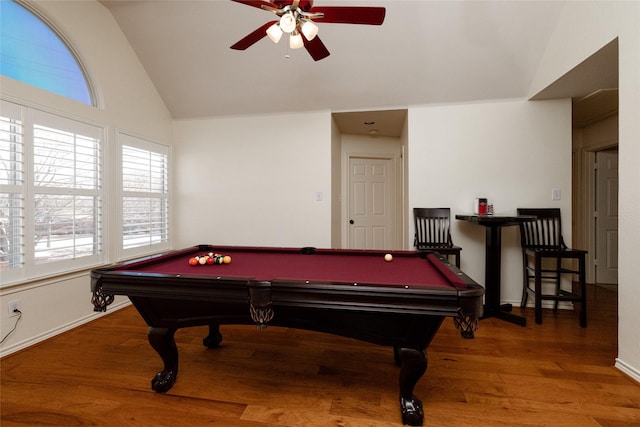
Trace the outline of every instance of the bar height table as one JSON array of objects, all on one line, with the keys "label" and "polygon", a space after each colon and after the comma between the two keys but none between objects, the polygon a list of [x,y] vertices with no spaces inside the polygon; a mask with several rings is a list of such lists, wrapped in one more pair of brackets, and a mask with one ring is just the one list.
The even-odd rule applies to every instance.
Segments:
[{"label": "bar height table", "polygon": [[503,227],[519,225],[520,222],[536,218],[534,216],[520,215],[498,215],[458,214],[454,217],[458,220],[463,220],[486,227],[485,248],[485,305],[483,318],[494,317],[522,326],[526,326],[526,318],[518,315],[511,312],[512,308],[511,304],[500,304],[501,292],[501,231]]}]

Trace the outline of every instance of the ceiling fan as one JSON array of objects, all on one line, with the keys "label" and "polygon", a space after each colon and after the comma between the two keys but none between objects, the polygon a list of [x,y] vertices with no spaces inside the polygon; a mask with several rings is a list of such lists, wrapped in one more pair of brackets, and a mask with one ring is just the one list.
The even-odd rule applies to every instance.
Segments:
[{"label": "ceiling fan", "polygon": [[304,46],[315,61],[321,60],[330,54],[326,47],[317,35],[318,28],[315,22],[375,25],[381,25],[385,17],[385,7],[335,6],[313,7],[313,0],[276,0],[272,2],[260,0],[231,0],[239,3],[258,8],[274,13],[280,19],[267,22],[231,46],[233,50],[245,50],[267,35],[276,44],[285,32],[290,35],[290,48],[296,49]]}]

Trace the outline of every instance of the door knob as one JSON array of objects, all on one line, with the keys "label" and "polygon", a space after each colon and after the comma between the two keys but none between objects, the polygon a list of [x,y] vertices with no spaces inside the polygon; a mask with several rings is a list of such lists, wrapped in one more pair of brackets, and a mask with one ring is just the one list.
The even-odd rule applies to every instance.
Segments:
[{"label": "door knob", "polygon": [[354,220],[351,219],[349,222],[350,224],[354,224]]}]

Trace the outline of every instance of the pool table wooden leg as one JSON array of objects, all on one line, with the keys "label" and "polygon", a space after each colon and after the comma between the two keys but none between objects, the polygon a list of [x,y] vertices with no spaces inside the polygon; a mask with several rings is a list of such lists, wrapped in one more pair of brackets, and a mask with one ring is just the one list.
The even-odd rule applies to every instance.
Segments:
[{"label": "pool table wooden leg", "polygon": [[217,348],[222,340],[222,336],[219,330],[219,324],[209,324],[209,332],[208,336],[203,339],[203,345],[208,348],[212,349],[213,348]]},{"label": "pool table wooden leg", "polygon": [[151,381],[152,389],[160,393],[166,392],[172,387],[176,380],[178,371],[178,352],[174,337],[176,329],[172,328],[164,328],[150,327],[148,333],[148,340],[151,345],[156,351],[162,359],[164,363],[164,369],[158,372]]},{"label": "pool table wooden leg", "polygon": [[399,377],[400,393],[400,400],[403,423],[414,426],[418,426],[422,425],[424,416],[422,403],[413,393],[414,387],[425,372],[427,368],[427,358],[426,351],[422,350],[407,348],[397,348],[397,356],[400,361],[400,373]]}]

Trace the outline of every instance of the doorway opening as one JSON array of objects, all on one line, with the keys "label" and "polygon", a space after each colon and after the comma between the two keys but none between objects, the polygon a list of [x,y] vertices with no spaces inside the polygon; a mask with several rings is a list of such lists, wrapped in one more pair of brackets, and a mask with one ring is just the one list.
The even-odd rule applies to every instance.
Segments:
[{"label": "doorway opening", "polygon": [[406,247],[407,212],[406,205],[406,159],[404,155],[407,131],[407,110],[385,110],[336,113],[332,113],[332,187],[334,194],[332,208],[332,246],[337,247],[355,249],[379,249],[398,250]]}]

